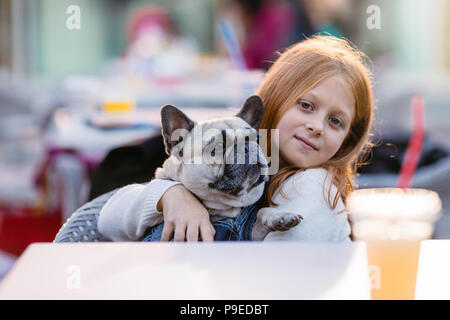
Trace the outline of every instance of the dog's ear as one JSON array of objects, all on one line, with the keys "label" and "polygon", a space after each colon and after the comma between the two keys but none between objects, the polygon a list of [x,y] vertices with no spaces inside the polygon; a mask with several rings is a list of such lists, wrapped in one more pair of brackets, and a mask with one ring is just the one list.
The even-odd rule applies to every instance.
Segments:
[{"label": "dog's ear", "polygon": [[236,116],[241,118],[244,120],[254,128],[257,129],[262,119],[263,111],[263,103],[261,98],[256,95],[252,95],[254,96],[249,97],[244,104],[239,112]]},{"label": "dog's ear", "polygon": [[[166,105],[161,108],[161,112],[162,134],[163,135],[166,152],[170,157],[173,148],[179,143],[184,140],[195,125],[193,121],[188,117],[180,110],[176,107],[171,105]],[[176,138],[172,139],[172,135],[177,128],[182,130],[176,134]]]}]

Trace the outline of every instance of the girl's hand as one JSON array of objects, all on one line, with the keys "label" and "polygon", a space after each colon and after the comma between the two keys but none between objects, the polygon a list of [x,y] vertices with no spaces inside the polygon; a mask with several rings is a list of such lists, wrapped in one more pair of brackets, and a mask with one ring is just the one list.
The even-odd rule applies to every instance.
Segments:
[{"label": "girl's hand", "polygon": [[169,188],[164,194],[158,203],[157,208],[159,211],[163,210],[164,224],[161,241],[169,241],[174,233],[174,241],[184,241],[197,242],[199,234],[204,242],[211,242],[214,240],[215,230],[210,221],[208,211],[198,199],[187,189],[182,184],[178,184]]}]

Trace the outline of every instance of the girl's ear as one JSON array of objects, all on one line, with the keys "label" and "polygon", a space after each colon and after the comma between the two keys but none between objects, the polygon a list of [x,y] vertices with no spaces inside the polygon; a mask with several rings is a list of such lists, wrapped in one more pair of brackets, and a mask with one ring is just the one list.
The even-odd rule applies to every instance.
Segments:
[{"label": "girl's ear", "polygon": [[[171,105],[166,105],[161,108],[161,112],[162,134],[163,135],[166,152],[170,156],[173,148],[179,143],[185,140],[194,126],[195,124],[192,120],[176,107]],[[172,135],[177,128],[182,130],[177,134],[178,140],[172,140]]]},{"label": "girl's ear", "polygon": [[263,103],[261,98],[256,95],[252,95],[254,96],[249,97],[244,104],[239,112],[236,116],[241,118],[247,122],[251,126],[257,130],[262,119],[263,111]]}]

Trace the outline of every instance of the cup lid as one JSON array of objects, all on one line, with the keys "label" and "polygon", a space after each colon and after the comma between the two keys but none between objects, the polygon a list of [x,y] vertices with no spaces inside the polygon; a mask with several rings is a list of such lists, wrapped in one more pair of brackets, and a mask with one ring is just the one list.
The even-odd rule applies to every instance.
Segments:
[{"label": "cup lid", "polygon": [[436,192],[427,189],[409,188],[372,188],[368,189],[360,189],[352,192],[347,199],[346,203],[349,214],[356,218],[380,218],[416,220],[434,221],[439,218],[442,206],[439,196]]}]

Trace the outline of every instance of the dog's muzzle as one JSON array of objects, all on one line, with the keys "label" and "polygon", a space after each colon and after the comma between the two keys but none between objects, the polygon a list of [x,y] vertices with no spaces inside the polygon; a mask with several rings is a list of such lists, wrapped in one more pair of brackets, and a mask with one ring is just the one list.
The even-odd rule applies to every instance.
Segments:
[{"label": "dog's muzzle", "polygon": [[234,160],[235,164],[225,164],[223,176],[214,182],[209,184],[209,187],[232,195],[237,196],[245,187],[248,191],[261,183],[268,181],[268,175],[261,175],[261,169],[268,166],[260,161],[259,153],[256,154],[256,164],[250,164],[249,149],[248,143],[245,146],[245,163],[239,164],[237,160],[237,146],[235,146]]}]

